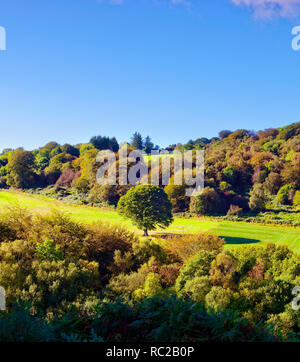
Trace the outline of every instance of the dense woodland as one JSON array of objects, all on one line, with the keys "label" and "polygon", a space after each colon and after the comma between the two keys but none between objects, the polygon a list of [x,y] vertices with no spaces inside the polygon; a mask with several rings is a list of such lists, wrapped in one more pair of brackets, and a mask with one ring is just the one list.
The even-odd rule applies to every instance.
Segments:
[{"label": "dense woodland", "polygon": [[140,237],[119,226],[104,225],[100,222],[90,225],[81,224],[71,220],[69,216],[56,212],[41,215],[14,207],[2,213],[0,219],[0,283],[7,291],[7,312],[0,312],[0,341],[100,341],[123,342],[148,341],[164,342],[235,341],[300,341],[300,313],[292,308],[292,289],[300,284],[300,257],[289,250],[287,246],[278,246],[271,244],[264,246],[249,245],[228,250],[224,248],[224,240],[209,234],[184,235],[166,239]]},{"label": "dense woodland", "polygon": [[[172,185],[172,178],[170,184],[164,188],[173,206],[173,212],[190,212],[200,215],[225,215],[238,217],[264,211],[297,208],[300,204],[300,122],[278,129],[269,129],[255,133],[247,130],[227,131],[220,131],[219,136],[211,139],[201,138],[183,145],[169,145],[168,150],[182,150],[201,149],[205,150],[205,188],[202,196],[190,198],[185,197],[185,185],[179,186]],[[29,189],[33,192],[43,192],[66,200],[97,205],[106,204],[117,205],[119,198],[127,192],[130,186],[99,186],[96,181],[96,172],[100,165],[96,161],[96,156],[99,150],[109,149],[117,153],[119,149],[119,144],[115,138],[98,136],[91,138],[90,143],[72,146],[68,144],[62,145],[52,142],[34,151],[26,151],[22,149],[10,150],[4,150],[0,157],[0,188],[10,187],[25,189]],[[138,133],[134,133],[129,149],[142,149],[149,153],[159,146],[154,146],[149,137],[144,138]],[[297,223],[297,219],[291,216],[289,221]],[[149,167],[149,176],[152,171]]]},{"label": "dense woodland", "polygon": [[[229,249],[224,246],[225,241],[215,235],[203,233],[162,238],[156,235],[142,237],[120,226],[105,225],[100,221],[90,225],[76,222],[69,216],[55,211],[41,214],[14,206],[0,212],[0,285],[5,288],[7,296],[7,312],[0,312],[0,341],[108,341],[115,342],[156,341],[165,342],[184,341],[189,342],[212,341],[300,341],[300,313],[292,308],[293,288],[300,285],[300,256],[287,247],[270,244],[265,246],[249,245]],[[203,194],[190,199],[185,196],[185,186],[170,185],[152,189],[166,207],[165,226],[172,221],[172,212],[240,219],[290,223],[296,228],[299,222],[300,188],[300,122],[280,129],[270,129],[256,133],[244,130],[220,132],[219,136],[210,140],[202,138],[183,145],[170,145],[169,150],[205,149],[205,188]],[[5,150],[0,157],[0,182],[2,188],[16,188],[52,196],[68,201],[98,206],[105,205],[118,206],[126,215],[127,202],[134,201],[135,191],[145,192],[142,186],[101,186],[96,183],[96,172],[99,166],[95,159],[99,150],[108,148],[117,153],[120,147],[116,139],[98,136],[91,139],[90,143],[73,146],[52,142],[35,151]],[[149,137],[144,140],[137,132],[130,143],[131,149],[145,149],[148,154],[154,147]],[[282,211],[286,214],[284,220],[277,217]]]}]

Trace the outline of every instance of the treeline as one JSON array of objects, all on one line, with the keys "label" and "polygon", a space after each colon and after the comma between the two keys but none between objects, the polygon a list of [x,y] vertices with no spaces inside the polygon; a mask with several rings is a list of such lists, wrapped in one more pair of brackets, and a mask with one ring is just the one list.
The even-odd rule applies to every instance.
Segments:
[{"label": "treeline", "polygon": [[[165,189],[172,203],[174,212],[184,212],[188,211],[200,215],[221,215],[240,216],[250,211],[255,213],[269,209],[277,209],[282,206],[298,208],[300,204],[300,123],[295,123],[288,126],[276,129],[269,129],[255,133],[247,130],[238,130],[234,132],[226,130],[220,132],[218,136],[211,139],[201,138],[191,141],[184,145],[178,144],[168,146],[168,150],[182,150],[201,149],[205,150],[205,188],[202,196],[190,198],[185,196],[186,185],[178,186],[171,183]],[[116,205],[120,197],[126,193],[129,187],[119,186],[99,186],[96,182],[96,172],[99,166],[96,161],[96,156],[99,150],[110,149],[117,154],[120,146],[115,137],[91,137],[90,143],[73,146],[66,144],[62,146],[54,142],[49,143],[40,149],[28,152],[22,149],[12,150],[6,150],[0,157],[0,187],[10,187],[26,189],[54,187],[53,192],[63,196],[73,195],[77,199],[88,203],[99,204],[105,203]],[[159,149],[151,141],[149,137],[143,138],[137,131],[129,144],[129,149],[142,149],[148,153],[153,149]],[[151,171],[150,165],[149,172],[150,177]]]},{"label": "treeline", "polygon": [[266,246],[245,246],[241,248],[223,249],[224,240],[214,235],[205,234],[176,236],[165,240],[153,238],[138,238],[136,234],[118,226],[110,226],[100,223],[86,225],[73,221],[69,216],[56,212],[45,214],[33,214],[25,209],[13,207],[0,214],[0,285],[6,289],[7,311],[0,313],[0,341],[75,341],[146,342],[255,341],[299,341],[300,325],[300,313],[292,308],[293,288],[299,284],[299,255],[293,253],[287,247],[270,244]]}]

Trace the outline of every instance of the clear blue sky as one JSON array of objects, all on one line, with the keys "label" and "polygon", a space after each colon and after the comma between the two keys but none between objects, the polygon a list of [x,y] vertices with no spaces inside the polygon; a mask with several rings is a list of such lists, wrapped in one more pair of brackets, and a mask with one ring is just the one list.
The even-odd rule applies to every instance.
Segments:
[{"label": "clear blue sky", "polygon": [[292,27],[300,24],[300,18],[288,19],[281,17],[258,19],[249,8],[234,5],[231,0],[190,0],[190,4],[172,4],[170,0],[125,0],[119,5],[97,0],[0,0],[0,26],[5,26],[7,33],[7,52],[0,51],[0,148],[23,146],[27,149],[39,147],[52,140],[62,143],[77,143],[86,142],[94,135],[116,136],[119,141],[129,140],[134,131],[140,131],[143,136],[150,135],[155,144],[162,146],[200,137],[214,137],[220,130],[244,128],[255,130],[286,125],[300,120],[300,53],[291,49]]}]

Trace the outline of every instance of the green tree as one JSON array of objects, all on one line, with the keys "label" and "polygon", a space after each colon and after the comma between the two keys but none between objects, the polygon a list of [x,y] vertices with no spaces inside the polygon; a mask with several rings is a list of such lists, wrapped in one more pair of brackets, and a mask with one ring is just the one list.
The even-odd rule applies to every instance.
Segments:
[{"label": "green tree", "polygon": [[52,158],[62,153],[63,152],[61,147],[59,146],[57,146],[57,147],[53,149],[50,153],[50,158]]},{"label": "green tree", "polygon": [[188,196],[187,198],[185,194],[186,192],[186,186],[184,185],[175,185],[169,184],[164,189],[168,196],[172,204],[173,210],[175,212],[185,211],[187,209],[188,205]]},{"label": "green tree", "polygon": [[151,138],[148,136],[147,136],[144,141],[144,149],[147,154],[149,154],[152,152],[150,151],[154,149],[154,145],[151,141]]},{"label": "green tree", "polygon": [[80,147],[80,155],[81,157],[84,156],[85,152],[87,151],[96,148],[90,143],[88,144],[82,144]]},{"label": "green tree", "polygon": [[114,137],[110,139],[109,142],[109,146],[110,150],[116,153],[116,151],[117,153],[119,149],[119,145],[117,139]]},{"label": "green tree", "polygon": [[97,136],[95,136],[91,138],[90,142],[96,149],[101,150],[105,150],[109,149],[109,137]]},{"label": "green tree", "polygon": [[250,195],[249,206],[252,211],[257,212],[265,210],[266,201],[266,196],[262,184],[258,183],[256,183],[250,193]]},{"label": "green tree", "polygon": [[222,207],[222,204],[219,196],[215,189],[211,187],[205,187],[201,195],[193,197],[191,197],[190,210],[190,212],[199,215],[212,214],[220,212]]},{"label": "green tree", "polygon": [[228,130],[224,130],[219,132],[219,137],[220,139],[224,139],[228,137],[228,136],[233,132]]},{"label": "green tree", "polygon": [[157,186],[151,185],[138,185],[128,191],[125,195],[120,198],[118,205],[118,212],[122,215],[132,220],[133,224],[137,226],[140,229],[144,230],[144,236],[148,236],[148,230],[154,230],[158,227],[165,228],[169,226],[173,221],[172,206],[165,191]]},{"label": "green tree", "polygon": [[292,185],[288,184],[283,186],[279,189],[279,190],[277,194],[277,199],[279,203],[284,204],[289,204],[291,200],[291,193],[293,190],[293,189]]},{"label": "green tree", "polygon": [[271,172],[266,179],[264,183],[264,187],[265,191],[271,195],[276,195],[280,187],[281,182],[281,178],[279,174],[274,172]]},{"label": "green tree", "polygon": [[79,157],[80,154],[79,149],[69,144],[64,144],[61,148],[63,152],[66,152],[64,153],[69,154],[76,157]]},{"label": "green tree", "polygon": [[227,166],[227,167],[223,169],[224,180],[228,182],[232,185],[234,185],[236,181],[237,175],[236,171],[234,170],[232,166]]},{"label": "green tree", "polygon": [[143,148],[143,140],[141,134],[137,132],[135,132],[132,138],[131,142],[131,146],[135,149],[142,150]]},{"label": "green tree", "polygon": [[32,153],[33,152],[25,151],[18,149],[12,155],[8,162],[6,167],[8,172],[7,179],[7,185],[18,188],[29,188],[34,186],[35,176],[33,169],[34,167],[34,157]]},{"label": "green tree", "polygon": [[110,137],[100,136],[95,136],[91,138],[90,143],[91,144],[97,149],[100,150],[107,150],[109,149],[114,152],[118,152],[119,148],[119,145],[115,137],[109,138]]},{"label": "green tree", "polygon": [[300,206],[300,190],[296,191],[296,192],[293,199],[293,205],[296,206]]},{"label": "green tree", "polygon": [[45,169],[48,165],[49,166],[50,155],[50,151],[47,149],[41,149],[40,151],[35,154],[35,159],[34,161],[35,165],[34,167],[36,171],[38,173]]}]

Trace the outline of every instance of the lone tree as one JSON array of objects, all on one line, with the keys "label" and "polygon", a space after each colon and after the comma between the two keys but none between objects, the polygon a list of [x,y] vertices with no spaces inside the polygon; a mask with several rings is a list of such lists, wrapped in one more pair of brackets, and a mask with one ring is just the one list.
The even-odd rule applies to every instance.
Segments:
[{"label": "lone tree", "polygon": [[168,227],[173,221],[172,209],[172,205],[165,191],[158,186],[150,185],[139,185],[130,189],[125,195],[121,197],[118,203],[118,210],[119,214],[132,220],[133,224],[144,231],[144,236],[148,236],[148,230],[155,230],[157,227],[164,228]]}]

